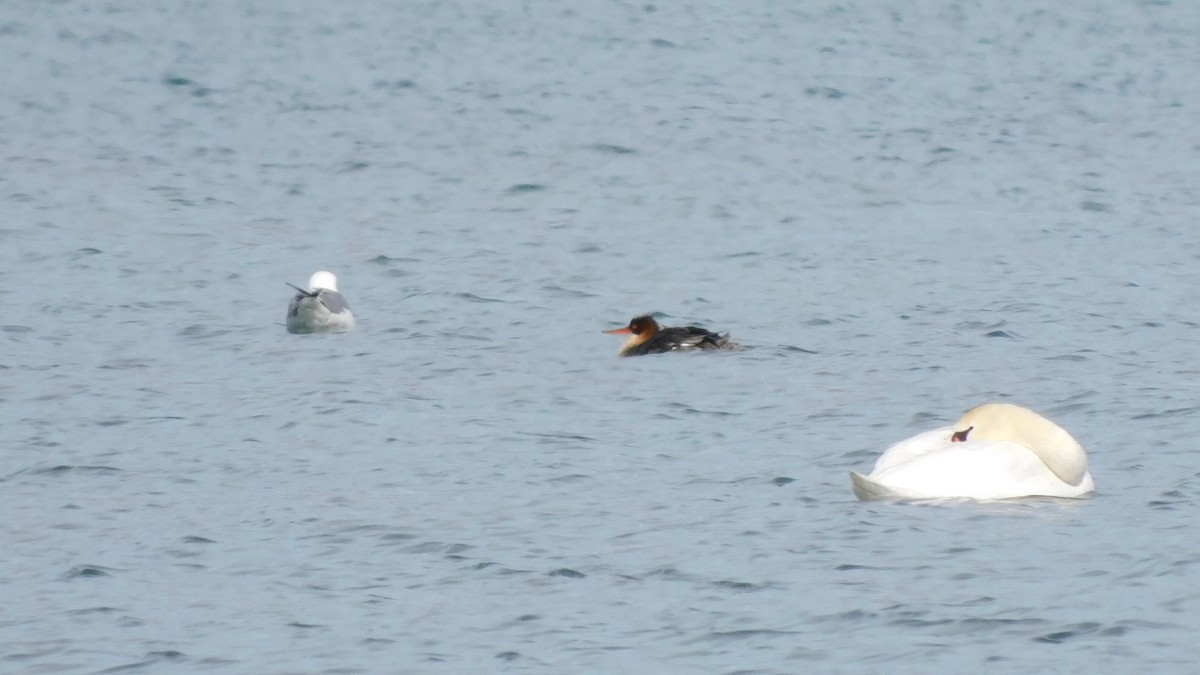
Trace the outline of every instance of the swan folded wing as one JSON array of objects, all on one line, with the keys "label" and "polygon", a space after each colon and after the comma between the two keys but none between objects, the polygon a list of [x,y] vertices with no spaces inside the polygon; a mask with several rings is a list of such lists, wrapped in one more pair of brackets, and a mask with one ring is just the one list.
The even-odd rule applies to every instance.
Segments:
[{"label": "swan folded wing", "polygon": [[1015,443],[998,441],[976,441],[965,444],[949,444],[912,456],[905,461],[895,461],[877,468],[868,478],[897,497],[908,498],[943,498],[962,497],[983,500],[990,500],[1032,496],[1078,497],[1092,491],[1090,475],[1085,474],[1078,484],[1068,484],[1048,469],[1045,463],[1028,448]]},{"label": "swan folded wing", "polygon": [[941,448],[953,446],[950,439],[953,432],[953,427],[948,426],[921,433],[907,439],[895,443],[887,448],[876,461],[871,476],[888,467],[910,461],[915,458]]}]

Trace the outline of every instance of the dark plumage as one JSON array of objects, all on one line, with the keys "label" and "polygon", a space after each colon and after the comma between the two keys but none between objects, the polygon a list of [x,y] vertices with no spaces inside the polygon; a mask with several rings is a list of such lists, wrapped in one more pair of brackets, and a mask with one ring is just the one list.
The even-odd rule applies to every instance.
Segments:
[{"label": "dark plumage", "polygon": [[739,350],[744,348],[740,345],[729,340],[729,333],[719,334],[697,326],[661,327],[651,315],[644,315],[633,318],[626,327],[607,331],[611,334],[631,334],[629,340],[622,346],[619,355],[624,357],[678,351],[707,350]]}]

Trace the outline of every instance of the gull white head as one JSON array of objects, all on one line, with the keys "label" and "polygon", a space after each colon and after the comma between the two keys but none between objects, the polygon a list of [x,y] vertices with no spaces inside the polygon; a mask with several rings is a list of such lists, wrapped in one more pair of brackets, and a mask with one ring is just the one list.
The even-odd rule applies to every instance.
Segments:
[{"label": "gull white head", "polygon": [[1055,475],[1068,484],[1078,485],[1087,473],[1087,457],[1082,447],[1067,431],[1033,411],[1012,404],[994,403],[979,406],[966,412],[954,426],[953,442],[988,440],[1011,442],[1027,447],[1035,453]]},{"label": "gull white head", "polygon": [[322,270],[314,273],[310,278],[307,289],[311,292],[320,289],[324,289],[332,291],[337,291],[337,280],[335,275],[331,272]]}]

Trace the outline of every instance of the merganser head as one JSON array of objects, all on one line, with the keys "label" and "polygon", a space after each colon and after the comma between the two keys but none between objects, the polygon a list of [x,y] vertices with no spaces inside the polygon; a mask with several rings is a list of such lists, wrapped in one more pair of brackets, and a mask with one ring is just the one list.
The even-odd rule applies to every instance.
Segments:
[{"label": "merganser head", "polygon": [[631,336],[622,347],[619,352],[619,356],[628,356],[630,352],[656,335],[660,329],[659,325],[651,315],[642,315],[632,319],[626,327],[603,331],[609,334],[630,334]]},{"label": "merganser head", "polygon": [[650,315],[642,315],[632,319],[626,327],[604,331],[603,332],[610,334],[630,334],[645,339],[651,337],[659,331],[659,326],[654,318]]},{"label": "merganser head", "polygon": [[335,275],[330,272],[322,270],[315,273],[311,276],[307,286],[310,292],[322,289],[333,291],[337,291],[337,280]]}]

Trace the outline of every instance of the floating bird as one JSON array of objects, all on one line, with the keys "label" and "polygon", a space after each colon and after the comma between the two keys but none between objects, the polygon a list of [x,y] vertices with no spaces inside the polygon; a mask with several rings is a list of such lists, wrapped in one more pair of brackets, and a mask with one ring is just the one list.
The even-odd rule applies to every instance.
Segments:
[{"label": "floating bird", "polygon": [[286,323],[288,331],[292,333],[341,332],[351,331],[356,323],[344,296],[337,289],[337,278],[329,271],[318,271],[310,277],[307,291],[289,283],[297,292],[291,301],[288,309]]},{"label": "floating bird", "polygon": [[697,326],[677,327],[661,327],[651,315],[644,315],[633,318],[626,327],[604,331],[609,334],[632,334],[620,350],[619,356],[633,356],[678,351],[707,350],[742,350],[742,346],[729,340],[729,333],[719,334]]},{"label": "floating bird", "polygon": [[854,494],[861,500],[886,499],[964,498],[979,500],[995,500],[1034,496],[1078,498],[1095,491],[1085,451],[1069,433],[1049,420],[1026,408],[1006,403],[991,403],[972,408],[954,425],[919,434],[889,447],[878,459],[872,472],[867,476],[851,471]]}]

